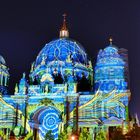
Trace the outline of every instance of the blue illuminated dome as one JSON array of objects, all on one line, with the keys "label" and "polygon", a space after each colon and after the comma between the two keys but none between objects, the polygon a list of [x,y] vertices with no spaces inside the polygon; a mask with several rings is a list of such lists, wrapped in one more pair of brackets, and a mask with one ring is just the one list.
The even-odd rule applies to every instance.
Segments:
[{"label": "blue illuminated dome", "polygon": [[92,65],[91,61],[88,60],[86,52],[82,45],[76,41],[70,38],[69,37],[69,32],[67,28],[65,19],[64,17],[63,25],[61,29],[59,34],[59,38],[52,41],[45,45],[38,55],[35,61],[32,65],[31,68],[30,78],[33,83],[40,84],[45,87],[47,83],[63,84],[68,82],[70,83],[79,82],[77,81],[83,77],[84,77],[88,79],[88,77],[91,84],[92,82],[91,78],[93,73]]},{"label": "blue illuminated dome", "polygon": [[46,64],[50,63],[49,62],[57,60],[62,61],[66,61],[68,57],[69,56],[70,56],[73,62],[81,63],[83,64],[87,63],[87,55],[83,47],[82,46],[82,45],[75,41],[71,39],[67,38],[60,38],[55,40],[45,45],[45,46],[41,51],[37,57],[35,64],[36,67],[41,64],[41,63],[44,59],[45,63]]}]

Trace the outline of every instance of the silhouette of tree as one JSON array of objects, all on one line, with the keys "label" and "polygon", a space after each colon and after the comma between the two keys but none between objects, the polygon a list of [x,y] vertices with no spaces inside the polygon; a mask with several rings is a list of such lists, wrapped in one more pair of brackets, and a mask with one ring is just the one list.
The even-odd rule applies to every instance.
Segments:
[{"label": "silhouette of tree", "polygon": [[125,137],[122,133],[122,129],[121,128],[117,128],[112,132],[111,139],[112,140],[121,140],[125,139]]},{"label": "silhouette of tree", "polygon": [[58,140],[67,140],[68,139],[68,135],[66,131],[62,132],[58,135]]},{"label": "silhouette of tree", "polygon": [[128,136],[135,140],[140,140],[140,127],[138,127],[138,126],[135,122],[132,129],[127,135]]},{"label": "silhouette of tree", "polygon": [[88,130],[86,129],[88,128],[83,128],[83,129],[80,134],[79,136],[79,140],[92,140],[92,137],[91,139],[90,134]]},{"label": "silhouette of tree", "polygon": [[45,138],[45,140],[54,140],[54,138],[52,134],[52,131],[50,130],[46,133]]},{"label": "silhouette of tree", "polygon": [[106,140],[106,135],[104,131],[105,130],[101,130],[97,133],[96,140]]}]

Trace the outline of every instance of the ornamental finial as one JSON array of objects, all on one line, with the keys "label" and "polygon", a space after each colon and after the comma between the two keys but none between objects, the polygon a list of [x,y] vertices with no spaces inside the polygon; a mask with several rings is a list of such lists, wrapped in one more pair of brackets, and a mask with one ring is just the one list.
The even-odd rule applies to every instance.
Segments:
[{"label": "ornamental finial", "polygon": [[66,21],[66,16],[67,16],[65,12],[63,15],[63,24],[61,30],[64,29],[62,30],[67,30]]},{"label": "ornamental finial", "polygon": [[67,14],[65,12],[63,15],[63,22],[62,26],[60,30],[60,37],[62,38],[69,37],[69,32],[67,28],[66,19]]},{"label": "ornamental finial", "polygon": [[111,36],[109,39],[110,45],[112,45],[113,40]]}]

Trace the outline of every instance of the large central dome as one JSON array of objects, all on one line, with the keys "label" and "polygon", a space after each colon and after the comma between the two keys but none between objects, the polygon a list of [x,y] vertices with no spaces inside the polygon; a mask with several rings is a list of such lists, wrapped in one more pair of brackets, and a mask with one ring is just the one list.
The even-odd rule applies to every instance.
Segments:
[{"label": "large central dome", "polygon": [[41,64],[42,61],[44,61],[46,65],[47,64],[52,61],[58,60],[61,61],[66,61],[68,57],[71,57],[72,61],[75,62],[84,64],[87,63],[87,55],[83,47],[82,46],[82,45],[75,41],[71,39],[67,38],[60,38],[58,39],[57,39],[45,45],[46,46],[42,49],[37,57],[35,64],[36,67]]},{"label": "large central dome", "polygon": [[49,84],[60,84],[71,83],[75,83],[80,81],[80,79],[84,78],[92,84],[92,80],[91,78],[93,73],[92,66],[91,62],[88,60],[86,52],[82,45],[76,41],[70,38],[69,37],[69,33],[68,29],[66,25],[66,20],[64,16],[63,24],[62,28],[60,30],[59,34],[59,38],[52,41],[45,45],[43,49],[41,50],[36,59],[33,63],[31,67],[30,79],[32,83],[36,84],[40,84],[44,87]]}]

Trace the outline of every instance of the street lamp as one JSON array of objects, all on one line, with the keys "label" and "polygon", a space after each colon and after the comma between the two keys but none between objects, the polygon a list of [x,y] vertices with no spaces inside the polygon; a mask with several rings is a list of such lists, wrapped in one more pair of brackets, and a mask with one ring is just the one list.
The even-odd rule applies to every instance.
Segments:
[{"label": "street lamp", "polygon": [[75,136],[73,134],[71,137],[71,140],[75,140]]},{"label": "street lamp", "polygon": [[78,136],[76,134],[72,134],[70,138],[70,140],[78,140]]},{"label": "street lamp", "polygon": [[70,140],[75,140],[75,136],[73,135],[72,135]]}]

